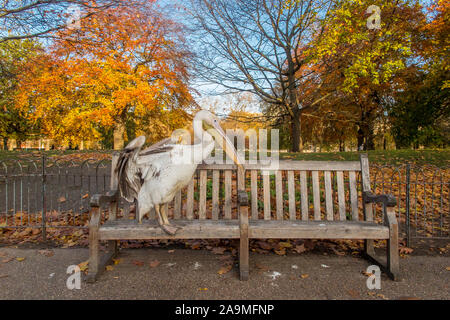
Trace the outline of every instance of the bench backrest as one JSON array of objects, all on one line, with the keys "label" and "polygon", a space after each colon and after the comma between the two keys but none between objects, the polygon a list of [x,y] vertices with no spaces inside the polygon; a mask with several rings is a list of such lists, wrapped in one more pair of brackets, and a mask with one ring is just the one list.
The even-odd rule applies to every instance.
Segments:
[{"label": "bench backrest", "polygon": [[[367,155],[363,154],[359,161],[280,161],[278,170],[264,174],[265,168],[259,165],[245,165],[245,174],[238,174],[235,165],[199,165],[196,173],[187,187],[177,193],[172,203],[168,205],[169,217],[176,219],[215,219],[237,219],[237,190],[243,188],[249,193],[250,207],[250,219],[279,220],[363,220],[372,221],[372,205],[363,203],[361,191],[370,191],[369,165]],[[117,157],[113,155],[113,168]],[[111,180],[113,189],[116,182]],[[155,217],[153,211],[149,218]]]}]

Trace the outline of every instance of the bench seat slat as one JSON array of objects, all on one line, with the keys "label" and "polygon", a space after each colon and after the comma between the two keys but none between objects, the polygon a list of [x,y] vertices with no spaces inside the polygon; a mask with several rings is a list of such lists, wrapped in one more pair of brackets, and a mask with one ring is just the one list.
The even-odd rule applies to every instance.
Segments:
[{"label": "bench seat slat", "polygon": [[347,221],[343,222],[339,221],[291,221],[287,220],[281,221],[259,221],[253,220],[249,222],[249,237],[258,239],[271,238],[286,239],[290,238],[311,239],[389,239],[389,227],[371,222],[351,221]]},{"label": "bench seat slat", "polygon": [[212,220],[208,219],[203,221],[193,220],[178,220],[173,224],[183,228],[178,230],[175,236],[171,236],[165,233],[154,220],[143,220],[143,224],[139,224],[132,220],[123,220],[109,221],[100,227],[99,232],[99,240],[114,240],[118,239],[129,240],[164,239],[207,239],[230,238],[236,239],[240,237],[239,220]]}]

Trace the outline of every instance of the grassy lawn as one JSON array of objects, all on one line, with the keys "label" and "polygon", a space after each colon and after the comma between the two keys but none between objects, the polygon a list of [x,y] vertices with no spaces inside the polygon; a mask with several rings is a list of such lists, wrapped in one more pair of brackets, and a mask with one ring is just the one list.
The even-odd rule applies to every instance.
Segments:
[{"label": "grassy lawn", "polygon": [[[420,165],[426,164],[430,164],[438,166],[448,166],[450,163],[450,149],[445,149],[443,150],[396,150],[386,151],[382,150],[376,151],[368,151],[369,161],[379,164],[391,164],[396,165],[403,164],[408,162]],[[283,153],[281,156],[282,159],[305,160],[318,160],[341,161],[347,160],[354,161],[359,161],[359,152],[330,152],[324,153]]]},{"label": "grassy lawn", "polygon": [[[450,165],[450,149],[442,150],[397,150],[385,151],[381,150],[368,152],[370,161],[379,164],[391,164],[396,165],[403,164],[408,162],[420,165],[426,164],[430,164],[442,167]],[[359,152],[323,152],[321,153],[281,153],[281,159],[305,160],[349,161],[359,161]],[[91,150],[79,151],[75,150],[63,151],[52,150],[43,152],[48,156],[54,158],[58,158],[62,157],[68,159],[75,158],[83,160],[91,158],[100,159],[107,158],[112,151],[108,150],[104,151],[95,151]],[[11,159],[20,159],[40,157],[42,153],[38,151],[0,151],[0,160]]]}]

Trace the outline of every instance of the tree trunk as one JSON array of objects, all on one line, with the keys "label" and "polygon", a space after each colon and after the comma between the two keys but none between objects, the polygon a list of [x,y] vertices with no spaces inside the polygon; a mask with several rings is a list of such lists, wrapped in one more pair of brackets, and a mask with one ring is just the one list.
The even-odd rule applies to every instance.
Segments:
[{"label": "tree trunk", "polygon": [[120,122],[117,122],[114,128],[113,135],[113,146],[114,150],[122,150],[124,147],[124,139],[125,127],[124,123]]},{"label": "tree trunk", "polygon": [[300,117],[298,116],[294,117],[291,121],[291,130],[292,138],[291,143],[292,141],[291,150],[293,152],[301,152],[300,146],[301,142],[301,132]]},{"label": "tree trunk", "polygon": [[7,137],[3,137],[3,150],[6,150],[4,151],[8,150],[8,139]]},{"label": "tree trunk", "polygon": [[362,126],[360,125],[357,132],[357,145],[358,151],[361,151],[365,150],[364,138],[364,132]]}]

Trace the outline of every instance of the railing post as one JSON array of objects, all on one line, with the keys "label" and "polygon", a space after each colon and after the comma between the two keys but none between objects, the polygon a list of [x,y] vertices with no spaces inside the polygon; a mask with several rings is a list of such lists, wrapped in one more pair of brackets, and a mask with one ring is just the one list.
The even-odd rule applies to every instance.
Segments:
[{"label": "railing post", "polygon": [[406,166],[406,243],[407,247],[410,247],[410,172],[411,166],[409,162]]},{"label": "railing post", "polygon": [[44,153],[42,156],[42,206],[42,234],[43,240],[45,243],[46,239],[46,161]]}]

